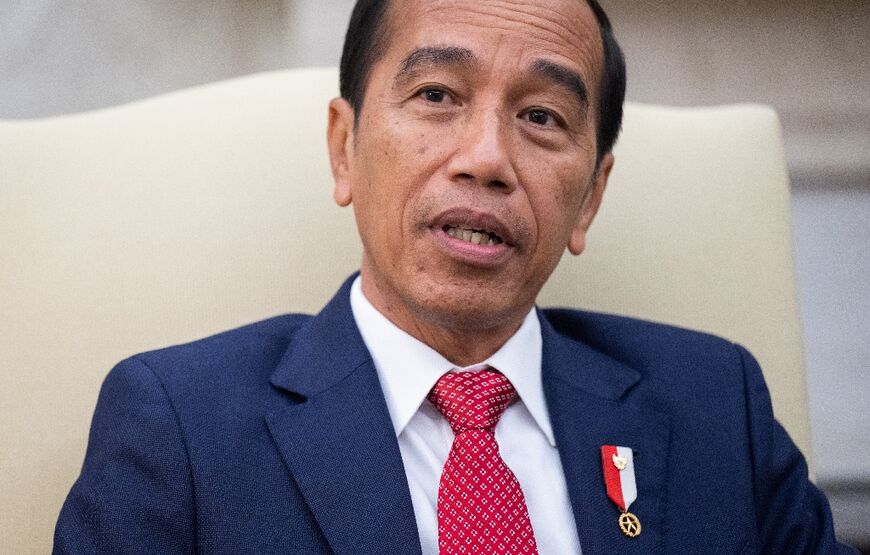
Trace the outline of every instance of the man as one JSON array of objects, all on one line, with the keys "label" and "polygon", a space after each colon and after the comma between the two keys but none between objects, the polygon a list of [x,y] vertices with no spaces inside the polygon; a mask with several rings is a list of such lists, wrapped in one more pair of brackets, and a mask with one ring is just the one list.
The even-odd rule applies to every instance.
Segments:
[{"label": "man", "polygon": [[360,1],[354,11],[342,61],[342,97],[330,103],[328,139],[338,204],[353,206],[364,249],[360,270],[317,317],[288,315],[172,349],[139,355],[119,364],[107,378],[100,395],[84,467],[61,513],[56,534],[56,552],[377,553],[832,553],[847,549],[835,543],[828,504],[807,479],[805,462],[773,417],[759,368],[745,350],[717,338],[628,319],[568,311],[537,311],[534,300],[566,248],[579,255],[607,184],[624,93],[624,66],[605,17],[597,3],[578,0],[515,2],[468,0],[403,0],[399,2]]}]

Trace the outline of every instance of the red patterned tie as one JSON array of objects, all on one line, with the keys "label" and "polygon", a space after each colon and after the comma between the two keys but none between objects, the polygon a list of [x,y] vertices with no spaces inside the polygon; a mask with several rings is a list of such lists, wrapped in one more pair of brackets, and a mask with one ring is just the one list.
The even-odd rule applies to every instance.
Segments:
[{"label": "red patterned tie", "polygon": [[438,535],[440,555],[525,555],[538,553],[533,531],[522,491],[519,482],[500,456],[493,430],[504,411],[517,394],[510,381],[500,373],[490,370],[448,373],[440,378],[428,397],[448,421],[456,436],[441,476],[438,497]]}]

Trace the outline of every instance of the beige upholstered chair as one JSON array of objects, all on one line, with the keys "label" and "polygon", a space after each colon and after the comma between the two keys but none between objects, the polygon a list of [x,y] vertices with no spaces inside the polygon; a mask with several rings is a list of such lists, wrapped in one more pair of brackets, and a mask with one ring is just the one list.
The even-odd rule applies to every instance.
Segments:
[{"label": "beige upholstered chair", "polygon": [[[0,553],[47,553],[59,508],[81,466],[90,418],[102,378],[116,361],[135,352],[185,341],[282,312],[318,310],[359,262],[360,248],[351,212],[333,206],[325,143],[326,102],[338,89],[335,70],[300,70],[258,75],[182,91],[112,109],[39,121],[0,122],[0,482]],[[586,255],[566,258],[542,295],[541,303],[623,313],[710,331],[744,343],[759,357],[773,392],[776,413],[806,454],[810,448],[803,367],[792,266],[788,190],[778,122],[772,110],[760,106],[684,109],[629,105],[617,153],[617,165]]]}]

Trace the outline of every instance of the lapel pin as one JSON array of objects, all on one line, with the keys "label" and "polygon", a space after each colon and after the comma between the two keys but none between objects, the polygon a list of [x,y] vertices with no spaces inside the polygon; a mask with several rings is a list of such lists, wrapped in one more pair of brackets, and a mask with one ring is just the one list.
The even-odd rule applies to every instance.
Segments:
[{"label": "lapel pin", "polygon": [[637,516],[627,510],[637,497],[637,491],[633,460],[633,452],[631,448],[619,446],[605,445],[601,447],[602,465],[607,494],[610,500],[614,502],[621,512],[618,521],[620,529],[627,537],[634,538],[640,535],[642,529],[640,521]]}]

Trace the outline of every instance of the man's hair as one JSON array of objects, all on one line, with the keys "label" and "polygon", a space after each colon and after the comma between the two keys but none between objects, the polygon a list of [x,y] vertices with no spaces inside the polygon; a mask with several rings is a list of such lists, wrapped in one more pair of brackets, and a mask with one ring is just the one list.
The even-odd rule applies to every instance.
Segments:
[{"label": "man's hair", "polygon": [[[357,121],[362,108],[371,69],[386,49],[390,30],[387,14],[390,0],[358,0],[352,13],[344,44],[340,65],[340,94],[353,107]],[[595,0],[585,0],[593,11],[597,20],[603,43],[603,67],[598,107],[597,146],[597,156],[599,160],[613,148],[621,128],[626,85],[626,69],[623,53],[614,35],[610,21],[600,4]]]}]

